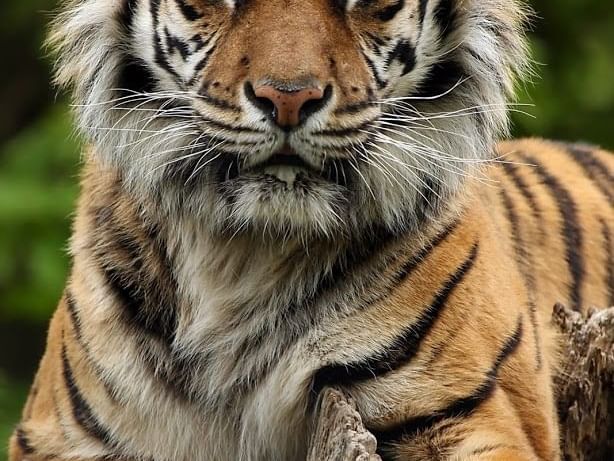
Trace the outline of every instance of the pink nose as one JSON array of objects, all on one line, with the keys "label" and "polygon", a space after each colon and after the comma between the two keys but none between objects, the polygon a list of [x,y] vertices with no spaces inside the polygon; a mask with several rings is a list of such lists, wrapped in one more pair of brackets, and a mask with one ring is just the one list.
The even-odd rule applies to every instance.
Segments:
[{"label": "pink nose", "polygon": [[304,109],[307,102],[315,100],[322,100],[324,97],[324,91],[318,88],[307,88],[296,91],[282,91],[272,86],[265,85],[256,88],[254,92],[257,98],[261,98],[269,100],[273,105],[275,109],[274,117],[277,124],[282,127],[295,127],[299,125],[301,118],[301,110]]}]

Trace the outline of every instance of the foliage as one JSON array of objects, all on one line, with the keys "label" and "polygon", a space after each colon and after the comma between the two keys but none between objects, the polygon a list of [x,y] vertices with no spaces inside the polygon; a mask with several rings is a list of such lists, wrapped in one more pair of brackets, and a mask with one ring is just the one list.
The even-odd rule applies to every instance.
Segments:
[{"label": "foliage", "polygon": [[6,320],[22,317],[42,322],[48,318],[50,308],[59,297],[65,277],[67,262],[65,251],[70,215],[77,191],[76,180],[77,144],[71,133],[71,122],[65,107],[61,105],[50,109],[29,127],[5,145],[0,156],[0,216],[4,224],[0,229],[0,290],[2,297],[0,308],[0,318]]},{"label": "foliage", "polygon": [[[36,363],[33,358],[40,354],[41,341],[28,341],[23,338],[34,330],[41,336],[49,316],[61,294],[69,263],[66,248],[70,227],[70,219],[78,190],[79,143],[72,133],[66,102],[56,102],[50,85],[49,64],[40,48],[49,12],[56,6],[56,0],[4,0],[0,6],[3,25],[0,29],[0,58],[4,68],[0,75],[0,97],[4,108],[0,113],[0,440],[4,439],[10,425],[16,418],[26,392],[19,379],[29,380]],[[537,12],[531,36],[538,76],[521,91],[520,102],[534,105],[519,108],[533,116],[514,113],[515,135],[532,135],[571,140],[588,140],[614,149],[614,14],[610,4],[601,0],[533,0],[532,5]]]},{"label": "foliage", "polygon": [[598,144],[610,149],[614,148],[614,86],[613,82],[614,64],[614,15],[610,3],[599,0],[568,0],[564,2],[553,0],[533,0],[531,4],[536,12],[531,36],[535,68],[537,75],[521,94],[521,102],[534,104],[532,108],[523,108],[535,118],[515,114],[513,118],[516,123],[516,135],[528,135],[576,141],[583,140]]}]

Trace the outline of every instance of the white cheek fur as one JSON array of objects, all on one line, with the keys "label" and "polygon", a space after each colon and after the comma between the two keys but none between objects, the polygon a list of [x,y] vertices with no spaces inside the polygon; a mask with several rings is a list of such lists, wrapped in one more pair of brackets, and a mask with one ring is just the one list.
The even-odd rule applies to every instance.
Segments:
[{"label": "white cheek fur", "polygon": [[[478,163],[491,155],[493,140],[505,130],[507,120],[505,110],[506,91],[510,93],[515,74],[524,66],[523,40],[518,28],[522,13],[515,2],[499,0],[482,0],[480,8],[496,13],[499,18],[508,17],[507,41],[494,38],[484,12],[476,12],[472,2],[461,14],[459,25],[444,43],[440,43],[440,32],[429,11],[417,48],[417,65],[413,73],[395,82],[393,96],[403,96],[411,90],[413,82],[428,74],[428,68],[439,59],[452,57],[462,64],[471,78],[452,93],[436,100],[409,101],[423,113],[450,112],[454,117],[432,119],[435,126],[427,131],[408,133],[405,140],[414,146],[401,152],[389,143],[398,145],[398,141],[379,137],[373,155],[380,151],[379,161],[387,162],[379,168],[395,173],[403,171],[402,164],[413,170],[398,178],[386,178],[378,169],[365,167],[363,198],[359,212],[370,218],[388,223],[395,221],[417,202],[424,179],[417,176],[416,171],[435,179],[445,188],[443,196],[457,188],[463,175],[449,170],[464,169],[469,159]],[[81,128],[96,147],[96,155],[124,170],[127,181],[142,193],[156,192],[164,186],[160,165],[185,152],[185,146],[198,135],[185,117],[182,124],[174,127],[144,122],[148,112],[125,113],[106,110],[118,84],[118,70],[122,65],[123,53],[127,52],[149,63],[164,94],[180,94],[173,79],[155,65],[155,55],[151,42],[153,22],[148,2],[138,2],[130,31],[123,30],[116,20],[122,1],[81,0],[60,17],[51,44],[61,52],[57,76],[58,83],[73,86]],[[424,160],[425,149],[438,154],[438,151],[453,152],[456,162],[452,168],[438,160]],[[266,209],[254,209],[256,202],[247,198],[238,211],[262,216]],[[477,106],[482,107],[480,127],[462,111]],[[198,210],[205,216],[210,216],[210,205],[216,201],[210,197],[199,202]],[[179,16],[173,19],[173,29],[178,33],[189,30],[189,24],[182,24]],[[242,122],[256,124],[255,115],[247,109],[243,111]],[[160,130],[157,135],[144,134],[144,128]],[[489,69],[497,69],[500,79],[494,79]],[[347,9],[356,6],[358,0],[348,0]],[[224,0],[228,7],[235,8],[236,1]],[[391,180],[402,185],[392,188],[387,186]],[[326,210],[326,202],[313,209]],[[480,60],[475,59],[475,50],[480,50]],[[194,59],[208,51],[205,47]],[[337,219],[331,214],[330,223]],[[300,219],[294,219],[298,227]]]}]

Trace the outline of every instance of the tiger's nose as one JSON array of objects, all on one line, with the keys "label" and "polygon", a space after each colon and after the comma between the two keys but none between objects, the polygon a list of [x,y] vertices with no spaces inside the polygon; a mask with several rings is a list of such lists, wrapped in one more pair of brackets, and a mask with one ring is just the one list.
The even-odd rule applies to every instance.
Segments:
[{"label": "tiger's nose", "polygon": [[271,85],[263,85],[253,89],[253,95],[256,99],[255,104],[270,118],[280,127],[286,129],[297,127],[300,123],[319,110],[326,104],[325,91],[316,87],[309,87],[291,91],[279,89]]}]

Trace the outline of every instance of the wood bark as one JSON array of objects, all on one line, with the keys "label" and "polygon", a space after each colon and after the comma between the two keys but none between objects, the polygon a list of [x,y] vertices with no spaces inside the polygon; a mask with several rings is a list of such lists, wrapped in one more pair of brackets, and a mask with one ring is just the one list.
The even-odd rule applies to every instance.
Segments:
[{"label": "wood bark", "polygon": [[565,459],[569,461],[589,461],[614,460],[614,308],[600,311],[591,311],[585,317],[560,305],[556,305],[552,319],[564,336],[562,355],[562,366],[555,380],[558,396],[559,411]]},{"label": "wood bark", "polygon": [[312,461],[381,461],[380,457],[375,454],[376,446],[376,438],[369,432],[365,428],[353,402],[338,390],[332,389],[324,389],[321,401],[319,417],[307,460]]},{"label": "wood bark", "polygon": [[[553,322],[562,335],[561,364],[559,373],[555,378],[561,427],[563,458],[567,461],[602,461],[614,459],[614,308],[600,311],[591,311],[585,316],[570,310],[561,305],[556,305],[553,314]],[[319,417],[307,461],[382,461],[376,453],[376,439],[364,426],[353,402],[339,390],[325,389],[321,398]]]}]

